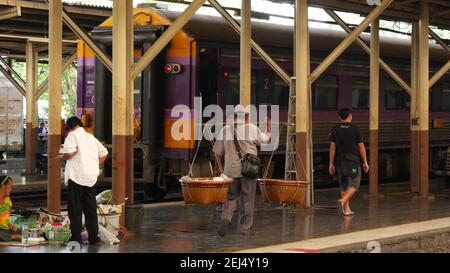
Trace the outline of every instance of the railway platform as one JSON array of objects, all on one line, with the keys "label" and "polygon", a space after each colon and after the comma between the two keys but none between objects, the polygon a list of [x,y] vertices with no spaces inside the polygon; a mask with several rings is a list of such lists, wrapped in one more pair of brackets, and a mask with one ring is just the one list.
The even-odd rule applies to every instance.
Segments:
[{"label": "railway platform", "polygon": [[[262,197],[258,196],[254,222],[255,232],[253,236],[245,236],[238,233],[237,212],[225,237],[220,237],[216,232],[220,219],[220,214],[216,206],[184,205],[184,201],[148,204],[144,205],[145,212],[140,233],[121,237],[121,242],[115,245],[85,246],[81,248],[81,252],[94,253],[187,253],[260,252],[291,252],[295,253],[306,252],[370,252],[367,248],[368,241],[379,245],[382,252],[394,252],[413,251],[419,248],[448,242],[450,235],[450,189],[434,187],[429,198],[421,198],[409,193],[409,183],[380,184],[380,191],[385,195],[381,198],[367,198],[364,193],[368,191],[367,186],[363,186],[352,201],[351,205],[355,215],[351,217],[339,216],[334,205],[339,193],[338,189],[329,189],[317,190],[314,209],[300,210],[282,207],[278,204],[263,202]],[[44,245],[32,247],[0,246],[0,252],[35,252],[39,253],[72,252],[64,246]]]}]

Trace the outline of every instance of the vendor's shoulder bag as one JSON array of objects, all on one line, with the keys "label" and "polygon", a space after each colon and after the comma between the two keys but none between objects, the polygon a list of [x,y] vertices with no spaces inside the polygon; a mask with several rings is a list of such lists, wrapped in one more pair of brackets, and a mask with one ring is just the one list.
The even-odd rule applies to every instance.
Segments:
[{"label": "vendor's shoulder bag", "polygon": [[253,178],[257,178],[259,172],[260,160],[257,156],[252,154],[248,153],[243,156],[240,147],[238,140],[237,139],[236,128],[235,126],[234,135],[234,144],[239,158],[241,162],[241,172],[244,177]]}]

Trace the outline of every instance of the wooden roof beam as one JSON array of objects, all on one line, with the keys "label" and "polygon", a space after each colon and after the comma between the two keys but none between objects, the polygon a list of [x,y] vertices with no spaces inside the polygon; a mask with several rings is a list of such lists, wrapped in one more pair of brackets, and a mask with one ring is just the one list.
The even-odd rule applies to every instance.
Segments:
[{"label": "wooden roof beam", "polygon": [[23,86],[20,85],[8,72],[1,64],[0,66],[0,72],[2,72],[5,76],[17,89],[24,97],[26,96],[26,92]]},{"label": "wooden roof beam", "polygon": [[[411,94],[412,90],[410,85],[405,82],[392,68],[379,57],[379,62],[381,67],[409,94]],[[347,33],[351,33],[352,30],[350,28],[336,13],[328,9],[325,9],[325,12],[336,21],[336,23],[342,27]],[[358,45],[360,45],[364,51],[370,55],[371,50],[369,46],[359,37],[357,37],[356,41]]]},{"label": "wooden roof beam", "polygon": [[[288,75],[286,71],[279,66],[257,43],[251,38],[251,45],[255,52],[260,55],[262,59],[266,61],[266,63],[285,81],[289,86],[291,76]],[[209,0],[210,4],[221,14],[235,31],[240,35],[241,33],[241,27],[239,23],[235,20],[232,17],[216,0]]]},{"label": "wooden roof beam", "polygon": [[348,48],[359,36],[368,26],[371,23],[378,18],[381,13],[386,10],[386,9],[394,0],[383,0],[381,4],[375,7],[359,25],[338,45],[322,62],[319,66],[314,69],[311,74],[311,83],[318,79],[327,68]]},{"label": "wooden roof beam", "polygon": [[447,43],[440,38],[431,28],[429,28],[429,32],[430,36],[432,36],[446,51],[450,53],[450,48]]},{"label": "wooden roof beam", "polygon": [[16,6],[1,10],[0,11],[0,20],[5,20],[19,16],[21,16],[21,7],[19,6]]},{"label": "wooden roof beam", "polygon": [[[86,14],[96,16],[101,16],[108,17],[112,16],[112,10],[108,8],[88,7],[83,7],[71,6],[66,4],[64,7],[67,12],[81,14]],[[0,0],[0,5],[7,6],[19,6],[23,8],[27,8],[48,11],[49,9],[48,5],[43,2],[30,1],[22,0]]]},{"label": "wooden roof beam", "polygon": [[[32,42],[43,43],[48,43],[49,41],[49,39],[42,36],[30,35],[24,35],[6,34],[0,34],[0,38],[6,38],[24,40],[28,40]],[[77,41],[75,40],[62,40],[63,43],[77,43]]]},{"label": "wooden roof beam", "polygon": [[[63,21],[73,32],[76,36],[84,42],[87,46],[93,50],[95,54],[99,59],[105,66],[107,68],[112,72],[112,59],[102,48],[98,46],[88,33],[78,26],[74,20],[70,17],[63,6],[62,15]],[[48,0],[43,0],[48,4],[49,4]]]},{"label": "wooden roof beam", "polygon": [[14,75],[17,80],[25,87],[26,85],[25,79],[24,81],[17,72],[10,66],[6,60],[1,57],[0,56],[0,61],[3,65],[10,73]]},{"label": "wooden roof beam", "polygon": [[152,61],[161,51],[173,38],[185,25],[193,16],[200,7],[204,4],[206,0],[194,0],[186,9],[182,14],[180,14],[176,20],[170,24],[169,28],[159,37],[145,54],[141,57],[139,61],[132,65],[131,70],[131,78],[134,80]]}]

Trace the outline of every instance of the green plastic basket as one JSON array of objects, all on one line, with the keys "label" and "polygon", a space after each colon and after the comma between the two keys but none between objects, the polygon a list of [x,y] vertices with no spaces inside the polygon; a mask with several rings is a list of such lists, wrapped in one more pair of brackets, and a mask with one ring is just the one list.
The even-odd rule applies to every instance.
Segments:
[{"label": "green plastic basket", "polygon": [[60,232],[55,232],[53,240],[50,240],[50,235],[49,237],[50,230],[46,230],[45,232],[44,230],[44,235],[45,239],[49,241],[51,243],[64,243],[68,241],[71,235],[71,232],[67,230],[63,230]]}]

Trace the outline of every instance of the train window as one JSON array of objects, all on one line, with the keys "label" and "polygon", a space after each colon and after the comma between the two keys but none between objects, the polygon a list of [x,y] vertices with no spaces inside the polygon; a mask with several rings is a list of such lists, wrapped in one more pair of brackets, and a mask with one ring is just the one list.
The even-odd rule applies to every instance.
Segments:
[{"label": "train window", "polygon": [[313,109],[325,110],[328,109],[333,110],[337,108],[337,89],[338,91],[337,76],[322,76],[313,84],[312,99]]},{"label": "train window", "polygon": [[289,86],[282,80],[276,80],[274,84],[274,86],[272,94],[272,105],[279,105],[280,110],[281,109],[287,109],[288,104],[289,100]]},{"label": "train window", "polygon": [[446,111],[450,111],[450,84],[449,82],[445,82],[442,90],[441,105],[441,110]]},{"label": "train window", "polygon": [[352,108],[355,109],[367,109],[369,108],[370,86],[370,78],[366,77],[353,77],[352,80]]},{"label": "train window", "polygon": [[393,110],[400,109],[404,109],[406,106],[405,92],[394,80],[390,78],[386,78],[385,85],[386,101],[386,109]]}]

